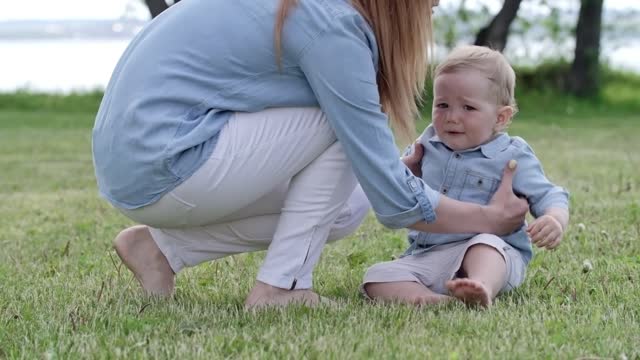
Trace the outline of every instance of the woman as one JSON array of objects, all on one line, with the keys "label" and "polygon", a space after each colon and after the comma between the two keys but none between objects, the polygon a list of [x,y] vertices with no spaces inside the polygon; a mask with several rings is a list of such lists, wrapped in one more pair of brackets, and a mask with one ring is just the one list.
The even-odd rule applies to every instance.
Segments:
[{"label": "woman", "polygon": [[400,160],[388,121],[405,138],[412,136],[417,113],[416,100],[423,91],[431,33],[431,13],[438,0],[268,0],[191,0],[178,3],[153,21],[132,41],[113,73],[98,114],[93,135],[94,160],[100,193],[132,220],[145,225],[126,229],[115,238],[115,250],[149,295],[170,295],[174,289],[174,274],[184,268],[232,254],[269,248],[245,305],[249,308],[298,302],[316,304],[321,298],[312,291],[312,271],[326,242],[344,237],[358,226],[367,212],[366,194],[380,223],[392,228],[408,227],[424,231],[459,232],[462,221],[470,232],[506,233],[522,224],[527,206],[511,192],[508,173],[492,204],[486,207],[453,201],[424,185]]}]

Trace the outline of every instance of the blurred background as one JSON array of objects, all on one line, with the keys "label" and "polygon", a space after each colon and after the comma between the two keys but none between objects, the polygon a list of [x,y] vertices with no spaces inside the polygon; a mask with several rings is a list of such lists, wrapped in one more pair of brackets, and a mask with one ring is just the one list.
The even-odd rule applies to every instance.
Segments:
[{"label": "blurred background", "polygon": [[[582,71],[582,75],[573,75],[579,79],[593,71],[592,66],[595,48],[595,63],[600,67],[632,73],[640,73],[640,1],[616,0],[442,0],[436,11],[437,56],[443,56],[448,49],[463,43],[483,43],[502,50],[517,67],[537,69],[551,63],[561,67],[565,64],[566,75],[570,78],[570,71]],[[153,17],[174,3],[170,0],[21,0],[6,2],[0,14],[0,92],[34,92],[61,93],[99,91],[105,87],[118,59],[132,38]],[[583,64],[576,64],[578,51],[585,57]],[[595,86],[588,84],[573,84],[573,88]],[[576,46],[582,40],[582,48]],[[584,35],[576,37],[577,31]],[[570,70],[576,66],[584,68]]]}]

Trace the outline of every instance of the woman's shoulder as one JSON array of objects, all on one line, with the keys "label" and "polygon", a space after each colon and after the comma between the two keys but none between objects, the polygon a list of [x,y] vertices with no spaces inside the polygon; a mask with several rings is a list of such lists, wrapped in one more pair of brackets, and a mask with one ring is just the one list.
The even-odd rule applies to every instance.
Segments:
[{"label": "woman's shoulder", "polygon": [[[371,50],[371,59],[377,66],[378,60],[378,50],[374,32],[363,16],[346,0],[301,0],[291,19],[296,25],[290,26],[288,31],[294,37],[303,36],[305,41],[302,54],[313,48],[318,48],[335,53],[336,46],[343,46],[346,41],[359,45],[349,48],[359,52],[363,45]],[[345,53],[341,56],[350,56]]]},{"label": "woman's shoulder", "polygon": [[299,2],[297,11],[295,12],[305,24],[319,27],[325,29],[344,27],[345,24],[366,24],[364,17],[351,5],[349,1],[343,0],[303,0]]},{"label": "woman's shoulder", "polygon": [[335,18],[338,18],[344,16],[350,16],[359,15],[359,12],[351,5],[350,1],[344,0],[303,0],[299,2],[303,6],[308,6],[321,11],[327,12],[327,14]]}]

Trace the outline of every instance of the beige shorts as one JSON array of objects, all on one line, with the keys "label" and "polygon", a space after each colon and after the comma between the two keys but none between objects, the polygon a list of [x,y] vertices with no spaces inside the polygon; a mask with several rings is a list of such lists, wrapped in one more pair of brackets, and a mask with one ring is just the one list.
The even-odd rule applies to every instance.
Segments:
[{"label": "beige shorts", "polygon": [[372,266],[366,272],[360,291],[368,298],[363,286],[368,283],[391,282],[418,282],[433,291],[440,294],[449,294],[445,286],[446,281],[457,278],[461,268],[462,262],[467,250],[472,246],[478,244],[486,244],[496,249],[505,259],[507,271],[507,280],[505,286],[501,289],[501,293],[509,291],[520,285],[524,281],[526,270],[526,265],[520,252],[512,247],[499,237],[491,234],[480,234],[466,241],[440,245],[436,246],[428,251],[415,255],[409,255],[393,261],[379,263]]}]

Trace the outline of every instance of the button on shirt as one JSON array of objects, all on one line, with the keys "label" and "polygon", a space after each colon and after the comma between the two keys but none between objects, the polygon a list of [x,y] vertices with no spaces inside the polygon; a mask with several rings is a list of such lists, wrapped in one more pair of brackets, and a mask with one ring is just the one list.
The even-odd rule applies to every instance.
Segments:
[{"label": "button on shirt", "polygon": [[[429,126],[421,136],[421,144],[425,147],[421,165],[423,179],[427,185],[454,199],[484,205],[488,204],[500,184],[503,171],[509,160],[514,159],[519,162],[513,180],[513,190],[516,195],[525,197],[529,204],[531,213],[536,218],[544,214],[546,210],[552,207],[568,209],[568,194],[566,190],[550,182],[545,175],[541,165],[530,146],[521,137],[511,137],[505,133],[500,134],[491,141],[478,147],[462,151],[452,151],[436,135],[433,127]],[[451,234],[428,233],[411,230],[409,234],[410,246],[406,253],[413,254],[423,252],[436,245],[466,240],[475,235],[467,233]],[[526,223],[519,230],[501,238],[520,251],[527,262],[532,258],[531,244],[526,231]]]},{"label": "button on shirt", "polygon": [[402,229],[419,221],[433,222],[440,194],[426,186],[422,180],[413,176],[401,162],[386,116],[382,111],[376,82],[378,53],[375,36],[365,19],[345,0],[301,0],[289,15],[283,31],[281,68],[275,58],[274,32],[278,1],[236,0],[190,0],[177,3],[148,24],[131,42],[116,67],[106,90],[93,131],[93,154],[99,192],[116,206],[127,209],[137,208],[153,203],[193,174],[212,153],[221,130],[234,112],[257,112],[268,108],[320,106],[351,162],[354,171],[380,222],[389,227]]}]

